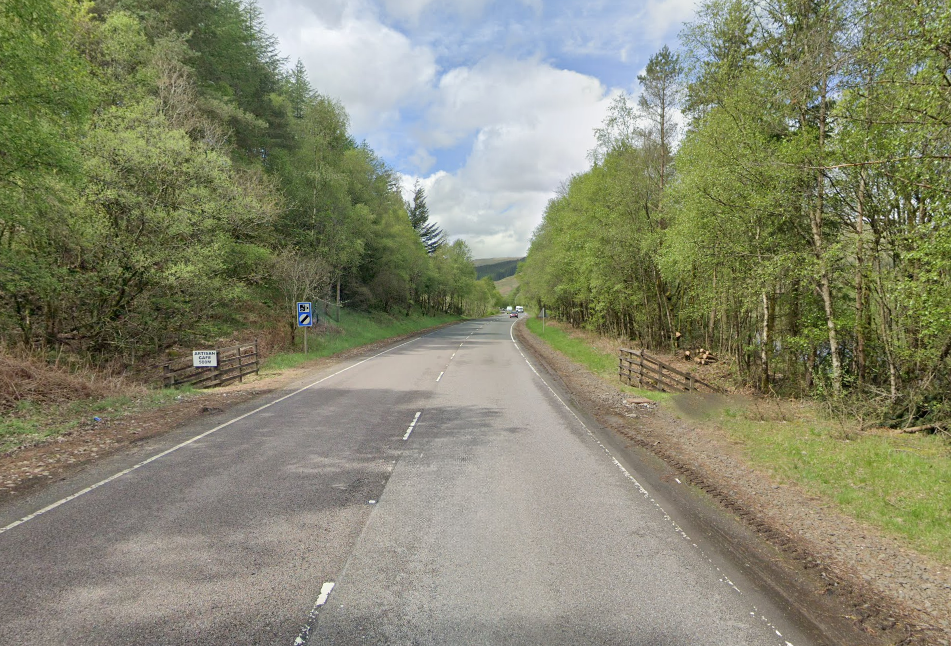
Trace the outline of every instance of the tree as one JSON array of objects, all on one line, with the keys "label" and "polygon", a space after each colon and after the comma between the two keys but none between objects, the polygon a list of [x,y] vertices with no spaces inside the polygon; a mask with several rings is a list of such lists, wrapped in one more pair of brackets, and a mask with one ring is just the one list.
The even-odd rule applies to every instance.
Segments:
[{"label": "tree", "polygon": [[350,119],[338,101],[313,93],[301,61],[287,71],[254,0],[101,0],[92,5],[55,0],[0,1],[0,313],[0,340],[17,338],[30,347],[68,349],[110,361],[131,362],[179,343],[214,340],[225,321],[231,329],[237,312],[274,313],[286,322],[286,301],[325,295],[335,287],[337,300],[368,309],[476,312],[490,290],[475,281],[470,257],[456,245],[441,258],[435,245],[445,237],[428,219],[422,192],[416,204],[421,230],[413,229],[395,174],[366,144],[357,145],[348,131]]},{"label": "tree", "polygon": [[434,223],[429,222],[429,213],[424,190],[417,179],[414,185],[414,192],[412,201],[405,204],[413,228],[426,248],[428,254],[432,255],[440,245],[445,243],[446,237],[441,228]]},{"label": "tree", "polygon": [[639,138],[643,137],[637,123],[638,117],[633,107],[629,102],[626,94],[619,93],[612,101],[603,125],[594,131],[596,142],[595,148],[589,152],[588,156],[592,163],[596,165],[603,163],[607,155],[614,151],[633,148],[637,146]]},{"label": "tree", "polygon": [[286,92],[291,105],[292,114],[296,119],[303,119],[307,106],[314,97],[314,93],[307,76],[306,70],[301,60],[299,58],[288,76]]},{"label": "tree", "polygon": [[657,181],[659,189],[663,190],[667,178],[676,132],[676,124],[673,118],[674,111],[678,108],[682,91],[681,80],[683,69],[678,55],[673,53],[665,44],[659,52],[650,58],[644,73],[638,76],[641,87],[641,95],[638,102],[638,106],[651,125],[646,133],[652,149],[656,149],[659,166]]},{"label": "tree", "polygon": [[296,302],[309,301],[327,295],[331,282],[330,270],[325,262],[316,257],[304,255],[293,249],[285,249],[274,256],[271,263],[270,275],[283,297],[283,311],[289,323],[290,334],[292,339],[297,326],[295,319],[291,317]]},{"label": "tree", "polygon": [[70,213],[82,167],[78,141],[92,108],[95,88],[85,61],[73,45],[89,23],[79,4],[58,0],[2,1],[0,9],[0,183],[0,325],[18,327],[23,343],[32,344],[38,331],[48,338],[54,334],[46,324],[47,315],[56,308],[57,298],[63,288],[63,269],[57,262],[57,251],[70,237]]}]

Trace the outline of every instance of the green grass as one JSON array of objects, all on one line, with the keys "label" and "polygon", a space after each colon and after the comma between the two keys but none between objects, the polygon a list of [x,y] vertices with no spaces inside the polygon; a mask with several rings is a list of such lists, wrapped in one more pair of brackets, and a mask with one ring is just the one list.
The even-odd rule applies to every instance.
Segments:
[{"label": "green grass", "polygon": [[809,405],[799,406],[793,420],[762,420],[748,408],[723,410],[720,423],[731,437],[740,442],[752,462],[768,470],[780,478],[796,482],[830,502],[849,515],[878,527],[890,534],[905,539],[912,547],[951,564],[951,447],[943,436],[935,435],[882,435],[849,433],[838,422],[824,419]]},{"label": "green grass", "polygon": [[[735,400],[726,408],[689,413],[694,424],[717,424],[741,447],[750,462],[782,481],[795,482],[851,517],[868,523],[945,563],[951,564],[951,443],[942,435],[891,435],[859,434],[857,421],[828,419],[812,401],[782,402],[776,399]],[[540,320],[528,319],[527,327],[555,349],[599,375],[616,383],[616,357],[593,348],[582,339],[549,325],[543,334]],[[674,397],[667,394],[622,387],[622,390],[660,401]]]},{"label": "green grass", "polygon": [[92,422],[95,417],[106,419],[163,406],[174,400],[195,392],[193,387],[187,385],[181,388],[142,391],[138,389],[133,393],[97,399],[86,399],[42,406],[38,406],[28,400],[20,401],[13,412],[0,418],[0,453],[43,439],[60,435],[83,424]]},{"label": "green grass", "polygon": [[550,325],[543,326],[540,319],[531,317],[526,320],[527,329],[540,338],[553,348],[557,350],[575,362],[583,365],[602,378],[616,382],[621,391],[656,401],[666,401],[672,396],[668,393],[645,390],[621,384],[618,379],[618,359],[616,354],[606,353],[592,347],[581,338],[570,335],[560,328]]},{"label": "green grass", "polygon": [[297,367],[314,358],[330,356],[346,350],[401,335],[416,332],[450,322],[462,320],[461,317],[448,315],[431,316],[393,316],[382,313],[368,313],[344,311],[338,324],[341,331],[322,335],[308,334],[308,354],[303,353],[302,333],[298,335],[297,344],[300,350],[275,354],[267,358],[262,364],[261,371],[265,373],[272,373]]}]

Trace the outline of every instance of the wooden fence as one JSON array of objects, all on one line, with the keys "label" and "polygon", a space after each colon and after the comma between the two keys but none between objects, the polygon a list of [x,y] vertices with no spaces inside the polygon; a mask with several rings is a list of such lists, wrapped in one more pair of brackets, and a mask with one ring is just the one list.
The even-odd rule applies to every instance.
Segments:
[{"label": "wooden fence", "polygon": [[697,378],[690,372],[683,372],[647,354],[641,350],[636,350],[621,348],[619,352],[619,376],[621,380],[629,385],[669,392],[680,392],[701,391],[701,388],[714,392],[721,392],[717,388]]},{"label": "wooden fence", "polygon": [[235,380],[243,381],[243,377],[258,373],[259,365],[258,343],[256,339],[255,342],[217,349],[218,367],[192,367],[192,357],[177,362],[168,362],[163,367],[163,385],[168,388],[188,383],[201,388],[224,385]]}]

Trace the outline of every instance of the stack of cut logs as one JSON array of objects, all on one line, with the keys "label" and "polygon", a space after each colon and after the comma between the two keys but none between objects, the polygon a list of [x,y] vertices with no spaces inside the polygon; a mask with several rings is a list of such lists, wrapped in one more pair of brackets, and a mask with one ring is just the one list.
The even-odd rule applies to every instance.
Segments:
[{"label": "stack of cut logs", "polygon": [[684,359],[688,361],[694,360],[701,365],[706,365],[714,363],[717,361],[717,357],[711,351],[700,348],[694,356],[689,349],[684,352]]}]

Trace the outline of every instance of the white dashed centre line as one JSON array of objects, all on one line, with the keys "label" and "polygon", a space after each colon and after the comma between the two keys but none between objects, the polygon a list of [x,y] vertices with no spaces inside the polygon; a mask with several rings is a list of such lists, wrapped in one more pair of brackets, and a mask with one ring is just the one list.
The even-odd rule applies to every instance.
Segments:
[{"label": "white dashed centre line", "polygon": [[445,371],[441,372],[440,373],[436,380],[438,382],[440,381],[442,377],[445,373]]},{"label": "white dashed centre line", "polygon": [[119,472],[51,504],[20,519],[0,528],[0,534],[10,530],[111,482],[131,472],[141,468],[231,425],[308,390],[321,383],[359,366],[378,357],[430,335],[430,333],[412,339],[357,362],[313,382],[279,398],[234,418]]},{"label": "white dashed centre line", "polygon": [[421,414],[421,411],[416,413],[414,418],[412,422],[409,426],[407,430],[402,439],[405,441],[408,439],[414,428]]}]

